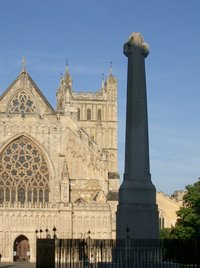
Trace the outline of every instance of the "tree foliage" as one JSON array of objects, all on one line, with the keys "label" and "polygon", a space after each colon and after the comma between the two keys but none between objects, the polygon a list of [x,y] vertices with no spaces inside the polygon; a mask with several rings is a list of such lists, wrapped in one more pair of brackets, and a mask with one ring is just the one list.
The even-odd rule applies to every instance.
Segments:
[{"label": "tree foliage", "polygon": [[186,186],[186,193],[183,198],[183,205],[177,213],[178,218],[175,227],[172,227],[172,228],[170,232],[170,237],[173,238],[185,239],[200,238],[200,179],[198,179],[198,181],[192,185],[190,185]]},{"label": "tree foliage", "polygon": [[160,238],[163,239],[169,239],[170,237],[171,228],[162,228],[160,231]]}]

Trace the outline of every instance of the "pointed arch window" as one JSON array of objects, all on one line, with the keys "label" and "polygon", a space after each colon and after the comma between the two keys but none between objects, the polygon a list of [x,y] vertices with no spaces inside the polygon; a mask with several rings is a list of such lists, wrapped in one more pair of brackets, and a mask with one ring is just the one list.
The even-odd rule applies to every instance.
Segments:
[{"label": "pointed arch window", "polygon": [[91,109],[88,108],[87,111],[87,120],[91,120]]},{"label": "pointed arch window", "polygon": [[80,108],[78,108],[77,111],[77,119],[79,122],[80,118]]},{"label": "pointed arch window", "polygon": [[30,202],[34,203],[39,202],[43,203],[49,201],[49,173],[47,164],[44,157],[40,151],[29,139],[24,136],[22,136],[15,140],[8,145],[0,154],[0,204],[6,201],[13,203],[17,201],[21,203]]},{"label": "pointed arch window", "polygon": [[8,113],[21,113],[23,116],[28,113],[29,114],[36,114],[37,111],[36,106],[33,99],[27,91],[23,90],[21,90],[15,95],[14,96],[11,100],[8,107]]},{"label": "pointed arch window", "polygon": [[159,212],[159,228],[160,230],[164,228],[165,227],[165,223],[164,216],[162,212]]}]

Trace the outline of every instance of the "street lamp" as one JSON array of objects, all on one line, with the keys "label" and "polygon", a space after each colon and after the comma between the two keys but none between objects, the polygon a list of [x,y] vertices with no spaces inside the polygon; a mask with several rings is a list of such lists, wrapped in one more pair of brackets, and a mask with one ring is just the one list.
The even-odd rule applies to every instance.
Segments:
[{"label": "street lamp", "polygon": [[38,230],[36,229],[35,231],[36,235],[36,240],[38,237]]},{"label": "street lamp", "polygon": [[46,238],[48,238],[48,229],[47,227],[45,231],[46,233]]},{"label": "street lamp", "polygon": [[89,229],[88,234],[88,238],[90,238],[91,231]]},{"label": "street lamp", "polygon": [[40,240],[42,235],[43,230],[41,228],[40,230]]},{"label": "street lamp", "polygon": [[54,234],[53,237],[55,240],[56,236],[56,230],[57,230],[55,226],[54,226],[53,230]]},{"label": "street lamp", "polygon": [[88,234],[88,239],[87,237],[88,243],[88,257],[90,260],[90,245],[91,247],[90,243],[91,245],[90,240],[91,239],[90,236],[91,232],[89,229]]}]

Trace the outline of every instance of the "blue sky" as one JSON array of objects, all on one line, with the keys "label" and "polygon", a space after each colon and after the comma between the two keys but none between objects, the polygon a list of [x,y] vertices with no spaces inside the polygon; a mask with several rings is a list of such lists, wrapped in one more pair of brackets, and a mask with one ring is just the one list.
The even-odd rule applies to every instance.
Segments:
[{"label": "blue sky", "polygon": [[146,60],[147,89],[148,99],[150,151],[150,161],[152,180],[158,190],[170,194],[175,190],[184,189],[186,185],[194,183],[200,176],[200,152],[199,148],[200,134],[200,32],[200,1],[196,0],[118,0],[0,0],[0,93],[2,93],[17,76],[21,69],[22,56],[26,56],[27,68],[30,75],[54,107],[56,90],[59,84],[60,73],[65,71],[65,63],[68,58],[70,72],[73,79],[73,86],[75,91],[89,91],[98,90],[101,86],[101,73],[108,74],[110,62],[113,61],[113,73],[118,79],[118,120],[119,168],[121,179],[123,179],[124,161],[124,149],[127,59],[123,54],[123,46],[132,32],[140,32],[150,47],[150,53]]}]

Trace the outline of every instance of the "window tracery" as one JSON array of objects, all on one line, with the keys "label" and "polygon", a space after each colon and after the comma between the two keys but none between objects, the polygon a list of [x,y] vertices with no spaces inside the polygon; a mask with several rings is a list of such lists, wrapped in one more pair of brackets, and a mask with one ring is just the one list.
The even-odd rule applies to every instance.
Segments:
[{"label": "window tracery", "polygon": [[0,204],[6,201],[13,203],[16,201],[23,203],[27,201],[32,203],[39,202],[43,203],[49,201],[49,173],[47,164],[44,157],[34,144],[27,138],[24,136],[20,137],[12,142],[1,152],[0,157]]},{"label": "window tracery", "polygon": [[23,90],[21,90],[14,96],[10,102],[8,109],[8,112],[11,113],[24,113],[22,114],[28,113],[35,114],[37,110],[36,107],[36,106],[32,98],[28,93],[27,91]]}]

